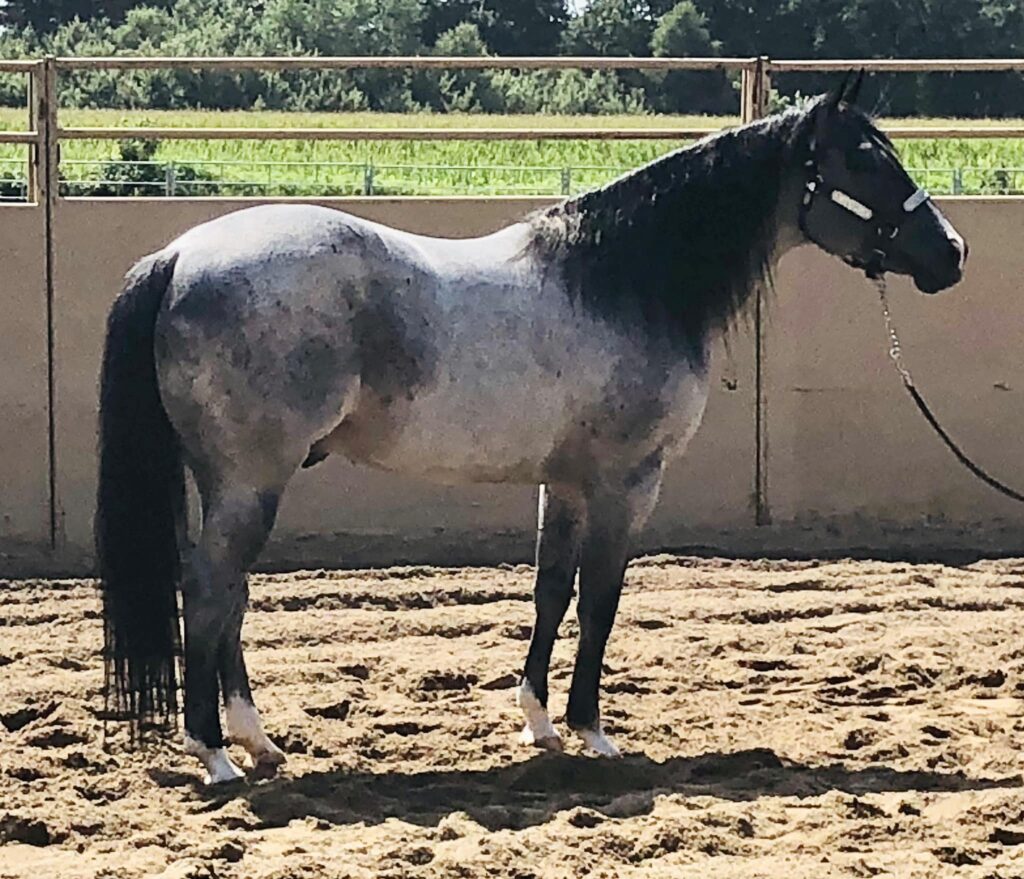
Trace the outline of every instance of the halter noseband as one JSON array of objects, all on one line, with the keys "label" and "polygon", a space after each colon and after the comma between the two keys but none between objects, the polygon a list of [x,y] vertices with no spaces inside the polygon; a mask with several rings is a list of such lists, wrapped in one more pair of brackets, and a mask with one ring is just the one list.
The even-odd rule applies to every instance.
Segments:
[{"label": "halter noseband", "polygon": [[903,202],[899,214],[886,218],[878,217],[879,212],[844,191],[834,187],[827,187],[824,179],[818,168],[815,143],[811,140],[810,157],[805,163],[809,173],[799,212],[799,227],[808,239],[820,244],[811,233],[807,225],[807,218],[816,197],[827,189],[830,201],[862,221],[874,226],[873,238],[869,241],[870,255],[866,260],[854,255],[844,255],[840,257],[853,267],[864,270],[868,277],[875,278],[883,274],[883,266],[887,255],[886,244],[898,236],[905,215],[909,215],[930,200],[930,196],[924,189],[918,188]]}]

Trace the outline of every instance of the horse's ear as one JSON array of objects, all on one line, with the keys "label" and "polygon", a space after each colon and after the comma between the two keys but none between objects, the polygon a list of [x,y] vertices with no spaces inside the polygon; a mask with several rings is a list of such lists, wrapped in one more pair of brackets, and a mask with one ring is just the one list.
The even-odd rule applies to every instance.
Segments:
[{"label": "horse's ear", "polygon": [[850,74],[848,71],[841,81],[825,95],[824,99],[818,106],[814,121],[814,134],[813,143],[818,144],[825,143],[829,122],[841,102],[845,99]]},{"label": "horse's ear", "polygon": [[845,96],[841,99],[851,105],[856,103],[862,86],[865,74],[865,69],[861,68],[847,90]]},{"label": "horse's ear", "polygon": [[836,109],[841,101],[846,100],[847,85],[850,78],[849,70],[843,77],[836,87],[830,90],[827,95],[824,104],[826,109],[830,112]]}]

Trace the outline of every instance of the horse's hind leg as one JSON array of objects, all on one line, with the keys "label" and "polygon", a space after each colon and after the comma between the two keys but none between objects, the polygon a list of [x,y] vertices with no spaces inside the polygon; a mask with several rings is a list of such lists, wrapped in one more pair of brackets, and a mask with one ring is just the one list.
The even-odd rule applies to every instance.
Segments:
[{"label": "horse's hind leg", "polygon": [[536,618],[523,676],[517,694],[517,701],[526,718],[521,737],[522,743],[552,750],[562,750],[561,738],[551,722],[547,711],[549,663],[558,628],[570,603],[579,559],[579,544],[583,521],[583,504],[571,494],[557,487],[541,486],[536,554],[535,608]]},{"label": "horse's hind leg", "polygon": [[220,660],[220,672],[221,686],[225,707],[229,740],[242,745],[249,755],[253,768],[270,774],[286,760],[284,753],[266,735],[259,714],[255,708],[242,648],[241,635],[243,610],[231,624],[225,633]]},{"label": "horse's hind leg", "polygon": [[252,700],[240,643],[241,624],[248,598],[246,571],[259,554],[272,527],[281,488],[257,488],[235,481],[221,481],[214,487],[199,485],[203,503],[203,527],[193,560],[193,568],[184,586],[185,650],[185,724],[186,750],[204,762],[211,783],[230,781],[243,775],[227,755],[220,725],[218,675],[224,692],[230,734],[240,740],[257,763],[274,764],[282,762],[284,756],[265,736]]}]

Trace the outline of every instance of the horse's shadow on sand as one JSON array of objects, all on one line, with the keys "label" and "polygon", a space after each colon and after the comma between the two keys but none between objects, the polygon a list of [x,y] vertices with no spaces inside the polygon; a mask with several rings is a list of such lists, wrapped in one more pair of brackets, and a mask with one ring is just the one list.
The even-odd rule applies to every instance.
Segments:
[{"label": "horse's shadow on sand", "polygon": [[377,823],[392,817],[430,827],[454,812],[464,812],[488,830],[517,829],[546,822],[557,813],[582,807],[616,819],[649,813],[657,795],[707,796],[736,801],[752,801],[765,796],[811,797],[835,790],[855,795],[885,792],[950,792],[1024,786],[1020,776],[1000,778],[972,778],[960,773],[897,770],[885,766],[851,769],[840,764],[809,766],[783,760],[767,748],[656,761],[643,755],[630,755],[613,762],[580,757],[541,754],[523,762],[481,771],[380,772],[372,773],[332,770],[290,778],[286,776],[241,789],[208,792],[208,809],[213,810],[237,798],[246,799],[259,827],[280,827],[295,819],[318,819],[332,824]]}]

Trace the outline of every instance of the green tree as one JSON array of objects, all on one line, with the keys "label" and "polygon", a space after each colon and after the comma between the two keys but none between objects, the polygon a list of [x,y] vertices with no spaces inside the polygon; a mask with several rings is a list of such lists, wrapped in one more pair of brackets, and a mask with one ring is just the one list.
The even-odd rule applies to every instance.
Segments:
[{"label": "green tree", "polygon": [[[728,112],[734,109],[736,98],[726,76],[719,72],[672,71],[665,74],[651,76],[660,86],[651,90],[651,100],[656,109],[668,112]],[[682,0],[666,12],[658,21],[651,39],[652,54],[658,57],[703,57],[719,55],[721,43],[712,38],[706,17],[691,0]]]},{"label": "green tree", "polygon": [[[434,108],[450,112],[494,112],[501,109],[501,98],[491,85],[490,72],[474,70],[449,70],[440,72],[424,71],[421,76],[423,89],[416,96]],[[432,49],[432,54],[442,56],[485,56],[490,54],[477,25],[470,22],[462,22],[439,36]]]},{"label": "green tree", "polygon": [[569,21],[562,40],[562,47],[567,54],[615,56],[649,56],[649,47],[654,28],[654,22],[650,6],[645,0],[591,0],[582,13]]},{"label": "green tree", "polygon": [[659,57],[712,56],[719,54],[721,43],[713,39],[709,30],[707,16],[696,7],[692,0],[682,0],[659,18],[651,39],[652,54]]},{"label": "green tree", "polygon": [[83,20],[105,18],[115,23],[121,22],[129,11],[137,6],[168,7],[173,0],[7,0],[0,8],[0,25],[16,28],[30,27],[38,34],[51,33],[61,25],[77,18]]},{"label": "green tree", "polygon": [[568,16],[564,0],[424,0],[423,7],[424,11],[422,37],[424,43],[434,45],[439,37],[464,22],[476,24],[482,38],[498,55],[540,55],[555,54]]}]

